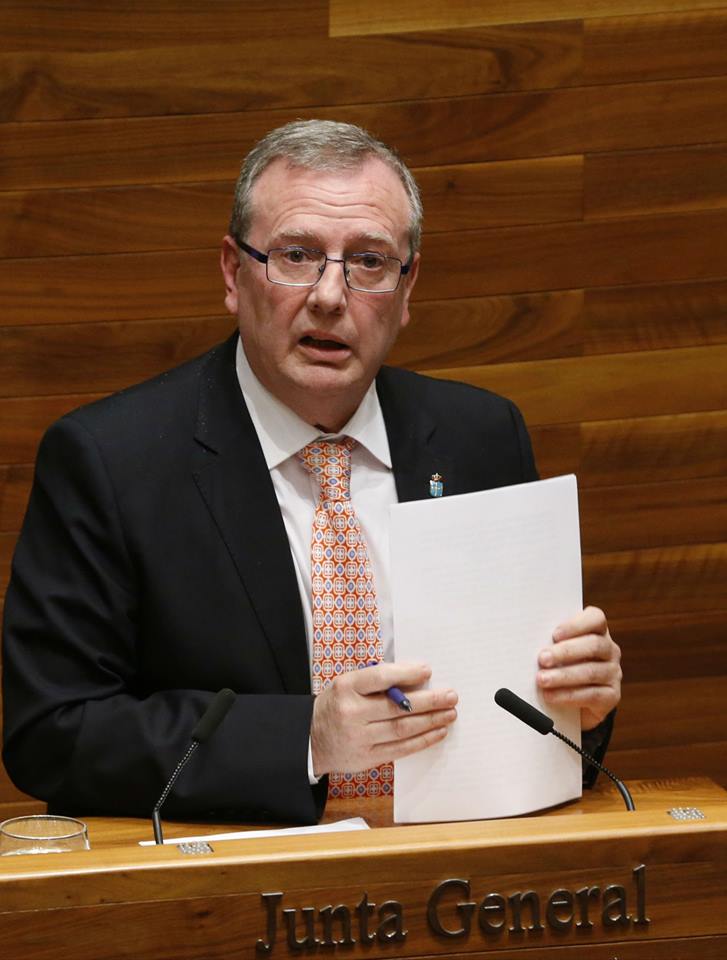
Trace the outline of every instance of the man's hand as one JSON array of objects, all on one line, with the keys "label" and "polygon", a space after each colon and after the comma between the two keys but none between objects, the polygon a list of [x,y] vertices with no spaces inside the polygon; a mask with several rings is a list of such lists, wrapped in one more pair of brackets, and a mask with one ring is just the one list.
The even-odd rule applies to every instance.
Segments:
[{"label": "man's hand", "polygon": [[546,702],[561,705],[572,705],[581,708],[581,730],[589,730],[597,726],[620,701],[622,672],[620,665],[621,651],[611,638],[604,612],[594,607],[587,607],[578,615],[557,627],[553,634],[553,645],[541,650],[538,660],[539,668],[537,682]]},{"label": "man's hand", "polygon": [[[353,671],[337,678],[316,697],[311,726],[311,746],[314,774],[319,777],[332,771],[358,772],[420,751],[442,740],[456,717],[457,694],[452,690],[418,690],[432,675],[427,665],[382,663],[375,666]],[[405,713],[387,697],[385,691],[394,685],[406,691],[413,708],[412,713]]]}]

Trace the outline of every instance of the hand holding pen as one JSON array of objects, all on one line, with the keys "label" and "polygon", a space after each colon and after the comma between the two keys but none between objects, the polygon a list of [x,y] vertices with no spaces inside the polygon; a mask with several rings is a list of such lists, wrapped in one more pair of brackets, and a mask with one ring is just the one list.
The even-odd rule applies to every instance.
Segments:
[{"label": "hand holding pen", "polygon": [[431,677],[431,670],[427,665],[406,663],[381,663],[340,675],[314,698],[310,740],[314,771],[317,777],[334,770],[341,772],[359,772],[410,755],[441,741],[456,718],[457,693],[450,689],[429,689],[424,687]]},{"label": "hand holding pen", "polygon": [[[410,713],[414,711],[411,703],[407,696],[396,686],[392,686],[385,691],[388,698],[394,703],[405,711]],[[378,661],[372,661],[365,665],[369,667],[378,665]]]}]

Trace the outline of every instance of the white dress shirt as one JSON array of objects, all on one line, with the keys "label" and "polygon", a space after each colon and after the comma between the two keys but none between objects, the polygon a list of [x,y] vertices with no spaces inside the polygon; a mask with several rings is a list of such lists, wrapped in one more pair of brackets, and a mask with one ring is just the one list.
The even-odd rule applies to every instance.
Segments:
[{"label": "white dress shirt", "polygon": [[238,339],[236,359],[237,376],[270,473],[288,537],[303,609],[310,662],[312,645],[311,572],[311,541],[314,512],[319,496],[319,484],[298,459],[296,453],[316,438],[350,436],[359,443],[352,452],[351,499],[366,541],[373,569],[384,649],[384,660],[393,660],[393,632],[391,599],[389,583],[389,508],[397,499],[387,435],[375,385],[372,383],[355,413],[338,434],[330,435],[305,422],[266,389],[251,370],[241,343]]}]

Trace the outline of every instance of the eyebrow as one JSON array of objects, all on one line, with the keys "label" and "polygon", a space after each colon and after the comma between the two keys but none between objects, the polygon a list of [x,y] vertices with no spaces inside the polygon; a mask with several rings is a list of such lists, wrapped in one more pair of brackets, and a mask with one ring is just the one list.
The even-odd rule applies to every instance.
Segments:
[{"label": "eyebrow", "polygon": [[[284,232],[275,236],[271,242],[272,246],[303,245],[320,250],[326,245],[321,243],[320,236],[304,229],[300,229],[289,232]],[[346,244],[347,252],[365,252],[373,246],[383,245],[392,250],[396,250],[396,245],[391,237],[385,233],[372,233],[359,234]]]}]

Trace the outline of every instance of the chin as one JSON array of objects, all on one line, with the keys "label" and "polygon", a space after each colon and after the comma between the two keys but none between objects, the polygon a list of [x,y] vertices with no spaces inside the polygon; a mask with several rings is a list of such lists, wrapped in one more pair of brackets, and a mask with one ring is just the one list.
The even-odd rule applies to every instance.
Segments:
[{"label": "chin", "polygon": [[320,364],[312,367],[308,367],[305,371],[300,371],[300,375],[296,379],[297,385],[305,390],[324,394],[335,394],[343,390],[354,390],[359,389],[363,379],[360,371],[337,368],[331,365]]}]

